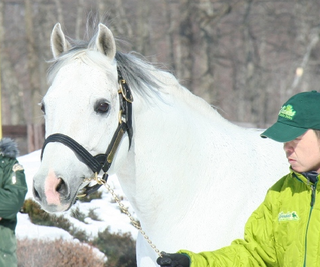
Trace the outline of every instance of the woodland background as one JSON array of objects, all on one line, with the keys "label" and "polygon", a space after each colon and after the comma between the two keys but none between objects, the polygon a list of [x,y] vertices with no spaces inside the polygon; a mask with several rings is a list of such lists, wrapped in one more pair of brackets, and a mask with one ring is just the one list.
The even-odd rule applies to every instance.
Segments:
[{"label": "woodland background", "polygon": [[229,120],[256,127],[264,128],[274,122],[281,104],[292,95],[300,91],[319,90],[320,56],[319,32],[320,28],[320,0],[261,1],[255,0],[78,0],[71,1],[54,0],[0,0],[0,45],[2,100],[2,124],[7,125],[43,124],[42,114],[38,105],[47,89],[46,79],[47,61],[51,59],[51,52],[49,42],[51,31],[56,22],[60,22],[65,33],[75,39],[84,39],[88,14],[98,14],[107,19],[107,25],[121,42],[121,52],[135,51],[146,57],[148,61],[159,63],[174,74],[187,88],[217,108],[222,115]]}]

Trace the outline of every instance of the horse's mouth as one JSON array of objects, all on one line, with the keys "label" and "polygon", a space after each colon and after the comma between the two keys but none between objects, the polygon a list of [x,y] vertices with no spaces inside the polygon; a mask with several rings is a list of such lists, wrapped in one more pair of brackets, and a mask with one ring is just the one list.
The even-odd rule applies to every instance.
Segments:
[{"label": "horse's mouth", "polygon": [[82,198],[96,191],[104,184],[105,184],[108,178],[108,174],[105,173],[102,177],[98,177],[98,175],[96,172],[92,177],[88,178],[84,178],[77,191],[76,197],[78,198]]},{"label": "horse's mouth", "polygon": [[85,178],[81,178],[82,182],[79,185],[75,193],[71,193],[71,191],[66,183],[62,181],[57,188],[57,190],[60,194],[60,199],[61,205],[64,209],[64,211],[68,211],[77,200],[78,199],[87,195],[88,188],[90,188],[91,180],[93,179],[89,178],[90,179]]},{"label": "horse's mouth", "polygon": [[85,196],[88,194],[86,193],[89,187],[91,182],[87,179],[84,179],[82,183],[79,186],[76,194],[76,198],[80,198]]},{"label": "horse's mouth", "polygon": [[[83,193],[81,193],[90,183],[91,182],[85,183],[87,182],[82,182],[78,187],[78,188],[75,192],[75,193],[71,195],[71,192],[67,193],[66,197],[62,198],[61,199],[61,206],[66,209],[63,210],[66,211],[70,209],[76,202],[79,198],[83,197]],[[62,190],[63,192],[63,189]]]},{"label": "horse's mouth", "polygon": [[35,200],[48,212],[61,212],[69,210],[76,201],[76,200],[84,197],[97,190],[105,181],[99,178],[97,174],[93,174],[89,179],[84,177],[77,179],[70,179],[74,181],[78,180],[82,181],[77,185],[76,190],[72,190],[75,186],[75,184],[71,185],[65,180],[61,177],[55,179],[49,180],[45,187],[38,187],[39,189],[37,191],[36,187],[33,187],[33,192]]}]

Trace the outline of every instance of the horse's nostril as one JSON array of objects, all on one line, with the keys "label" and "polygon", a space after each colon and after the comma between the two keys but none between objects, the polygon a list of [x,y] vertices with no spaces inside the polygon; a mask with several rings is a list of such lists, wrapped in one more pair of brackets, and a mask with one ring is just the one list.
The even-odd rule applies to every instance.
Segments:
[{"label": "horse's nostril", "polygon": [[40,200],[41,199],[39,194],[37,190],[33,187],[33,194],[36,200]]},{"label": "horse's nostril", "polygon": [[64,196],[68,194],[68,189],[66,184],[63,179],[60,178],[60,180],[56,188],[56,190],[59,194]]}]

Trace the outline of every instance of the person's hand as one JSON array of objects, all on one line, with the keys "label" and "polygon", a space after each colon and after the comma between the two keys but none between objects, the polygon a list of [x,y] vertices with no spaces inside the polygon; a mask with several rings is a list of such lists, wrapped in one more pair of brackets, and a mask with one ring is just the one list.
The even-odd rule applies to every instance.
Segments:
[{"label": "person's hand", "polygon": [[157,259],[157,263],[162,267],[189,267],[190,265],[190,260],[188,256],[184,254],[177,254],[179,253],[170,254],[165,252],[161,252],[162,257],[160,257]]}]

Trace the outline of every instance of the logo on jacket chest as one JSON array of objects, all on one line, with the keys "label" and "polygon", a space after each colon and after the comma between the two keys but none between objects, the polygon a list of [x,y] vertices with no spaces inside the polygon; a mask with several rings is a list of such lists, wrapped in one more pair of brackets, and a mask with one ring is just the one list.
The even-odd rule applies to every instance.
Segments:
[{"label": "logo on jacket chest", "polygon": [[285,213],[282,211],[278,214],[278,222],[291,221],[296,221],[300,220],[300,219],[296,211],[289,212]]}]

